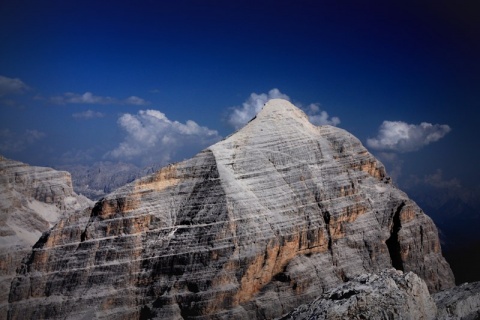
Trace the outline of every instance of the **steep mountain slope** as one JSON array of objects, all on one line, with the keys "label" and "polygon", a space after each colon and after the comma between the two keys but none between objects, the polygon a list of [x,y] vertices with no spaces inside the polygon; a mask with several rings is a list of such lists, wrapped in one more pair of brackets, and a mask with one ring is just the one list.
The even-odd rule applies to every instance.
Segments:
[{"label": "steep mountain slope", "polygon": [[269,101],[255,118],[241,130],[186,161],[172,165],[119,189],[97,203],[88,217],[79,212],[64,219],[39,241],[11,286],[9,315],[10,319],[51,318],[179,319],[184,318],[207,319],[270,319],[286,313],[302,303],[310,301],[326,290],[366,272],[374,272],[393,267],[405,271],[413,271],[423,279],[431,292],[451,287],[454,283],[452,272],[441,254],[437,231],[432,221],[406,195],[391,184],[382,165],[349,132],[330,126],[317,127],[309,123],[305,114],[285,100],[275,99]]},{"label": "steep mountain slope", "polygon": [[87,207],[93,203],[85,197],[77,196],[73,191],[70,175],[66,172],[56,171],[49,168],[29,166],[25,164],[0,157],[0,319],[6,316],[6,312],[10,283],[15,274],[16,269],[20,266],[22,258],[31,251],[32,246],[38,241],[43,232],[49,229],[67,212],[71,212]]}]

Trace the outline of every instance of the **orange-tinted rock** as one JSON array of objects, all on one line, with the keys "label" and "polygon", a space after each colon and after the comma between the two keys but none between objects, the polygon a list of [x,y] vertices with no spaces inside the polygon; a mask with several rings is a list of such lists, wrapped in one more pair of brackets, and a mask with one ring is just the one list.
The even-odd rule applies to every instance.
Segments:
[{"label": "orange-tinted rock", "polygon": [[391,184],[382,165],[361,145],[360,141],[345,131],[331,126],[314,127],[300,110],[284,100],[271,100],[257,116],[241,130],[190,159],[170,166],[121,188],[98,202],[87,218],[75,215],[57,225],[35,248],[10,288],[10,319],[72,317],[130,319],[140,318],[177,319],[184,318],[207,319],[271,319],[291,311],[294,307],[311,300],[326,290],[366,272],[374,272],[392,267],[417,273],[433,291],[453,286],[453,275],[440,250],[437,231],[433,223],[406,195]]},{"label": "orange-tinted rock", "polygon": [[[39,239],[43,232],[49,230],[63,216],[91,205],[91,201],[74,193],[70,176],[67,172],[53,170],[49,168],[30,166],[23,163],[7,159],[0,156],[0,319],[7,319],[8,297],[11,282],[24,257],[31,251],[32,247]],[[57,237],[71,241],[71,235],[65,234],[62,229],[62,233],[58,233]],[[53,245],[59,242],[55,237],[50,237],[48,245]],[[40,262],[45,258],[39,257]]]}]

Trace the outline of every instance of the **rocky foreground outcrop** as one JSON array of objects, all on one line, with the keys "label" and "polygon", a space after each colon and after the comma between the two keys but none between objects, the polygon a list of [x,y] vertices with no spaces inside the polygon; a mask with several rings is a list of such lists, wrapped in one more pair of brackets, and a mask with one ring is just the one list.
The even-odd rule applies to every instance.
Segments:
[{"label": "rocky foreground outcrop", "polygon": [[433,293],[454,286],[453,274],[442,256],[436,227],[418,206],[392,184],[383,167],[362,145],[359,140],[344,130],[329,126],[316,127],[310,123],[304,113],[287,101],[276,99],[268,102],[257,116],[241,130],[190,159],[170,166],[119,189],[98,202],[87,216],[78,211],[63,219],[37,243],[12,283],[10,292],[9,319],[113,319],[270,319],[284,315],[303,303],[313,300],[324,292],[365,273],[374,273],[389,268],[416,273]]},{"label": "rocky foreground outcrop", "polygon": [[15,275],[16,269],[21,266],[21,261],[31,250],[33,245],[39,240],[42,233],[48,230],[66,213],[70,213],[87,207],[93,203],[85,197],[79,196],[73,192],[71,179],[69,173],[55,170],[49,168],[29,166],[23,163],[6,159],[0,156],[0,319],[6,318],[8,297],[11,281]]},{"label": "rocky foreground outcrop", "polygon": [[437,305],[438,312],[437,317],[438,320],[451,320],[455,319],[470,320],[476,320],[480,319],[480,282],[476,282],[472,283],[465,283],[459,286],[443,291],[437,293],[432,296]]},{"label": "rocky foreground outcrop", "polygon": [[437,293],[431,296],[424,281],[412,272],[405,273],[394,269],[387,269],[378,273],[361,275],[348,282],[326,292],[309,304],[302,305],[279,320],[305,320],[309,319],[326,320],[358,319],[381,320],[461,320],[473,320],[480,319],[480,282],[464,284],[460,286]]},{"label": "rocky foreground outcrop", "polygon": [[309,319],[328,320],[357,319],[382,320],[431,320],[436,319],[437,307],[429,292],[425,282],[412,272],[404,273],[394,269],[388,269],[375,274],[365,274],[357,277],[346,283],[326,292],[309,304],[300,306],[280,320],[305,320]]}]

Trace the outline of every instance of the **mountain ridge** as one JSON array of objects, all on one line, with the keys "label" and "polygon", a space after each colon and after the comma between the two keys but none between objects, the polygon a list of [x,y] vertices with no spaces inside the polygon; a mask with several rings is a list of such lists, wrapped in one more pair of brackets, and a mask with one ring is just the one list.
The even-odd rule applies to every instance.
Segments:
[{"label": "mountain ridge", "polygon": [[382,164],[365,149],[359,140],[344,130],[329,126],[317,127],[309,123],[304,113],[285,100],[274,99],[269,101],[258,115],[241,130],[185,161],[167,166],[153,174],[135,181],[113,192],[98,202],[88,215],[76,213],[63,220],[39,241],[13,282],[10,293],[9,318],[81,317],[130,319],[135,318],[246,318],[269,319],[281,316],[302,303],[312,300],[324,291],[359,275],[392,267],[417,273],[433,292],[454,286],[453,274],[442,256],[436,226],[407,195],[393,186]]},{"label": "mountain ridge", "polygon": [[96,162],[90,165],[65,165],[54,167],[58,170],[68,171],[71,175],[75,192],[83,195],[96,202],[106,195],[114,191],[118,188],[135,180],[152,173],[161,168],[161,166],[153,165],[142,168],[130,163],[114,162],[104,161],[106,162]]},{"label": "mountain ridge", "polygon": [[10,283],[15,275],[16,270],[21,264],[21,260],[31,251],[32,247],[39,239],[41,235],[52,227],[68,212],[83,209],[92,204],[90,200],[73,192],[71,177],[69,173],[62,171],[57,171],[50,168],[30,166],[21,162],[10,160],[0,156],[0,285],[1,289],[0,302],[0,319],[5,319],[7,312],[8,292],[10,287]]}]

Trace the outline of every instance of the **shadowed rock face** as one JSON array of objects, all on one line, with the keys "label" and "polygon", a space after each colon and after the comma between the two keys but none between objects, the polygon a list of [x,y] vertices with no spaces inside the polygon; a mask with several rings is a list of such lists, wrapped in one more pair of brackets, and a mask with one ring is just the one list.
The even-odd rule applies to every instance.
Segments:
[{"label": "shadowed rock face", "polygon": [[436,228],[431,220],[406,195],[391,184],[382,165],[349,133],[334,127],[312,125],[301,111],[286,101],[275,99],[268,102],[256,118],[235,134],[203,151],[191,159],[162,169],[156,173],[127,185],[98,202],[88,216],[72,213],[39,241],[11,286],[9,315],[11,319],[59,317],[63,318],[170,319],[192,318],[199,319],[268,319],[280,316],[331,288],[358,275],[393,267],[418,274],[432,292],[451,287],[454,283],[452,272],[442,256]]}]

